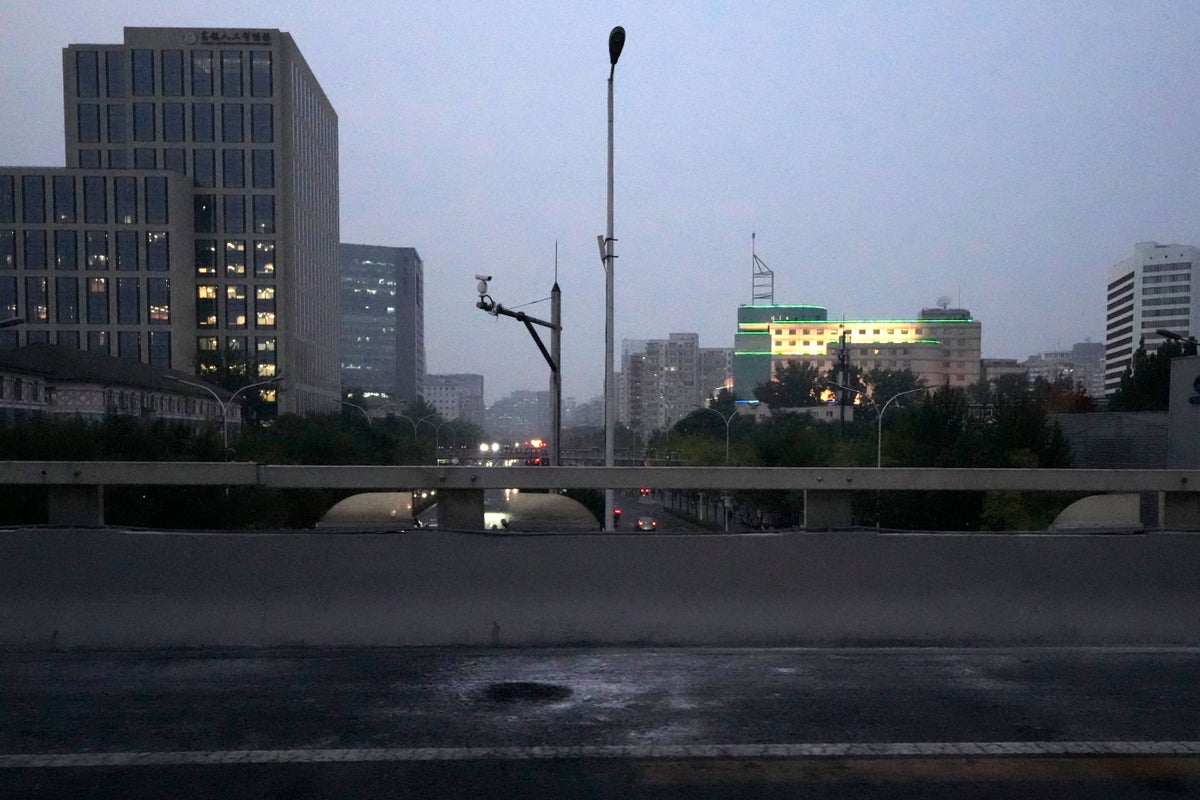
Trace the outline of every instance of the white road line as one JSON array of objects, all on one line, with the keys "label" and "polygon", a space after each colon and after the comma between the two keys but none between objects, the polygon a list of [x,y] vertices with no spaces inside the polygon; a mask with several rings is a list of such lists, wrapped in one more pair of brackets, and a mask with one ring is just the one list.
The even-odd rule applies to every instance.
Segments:
[{"label": "white road line", "polygon": [[1036,756],[1082,755],[1095,756],[1159,756],[1200,755],[1200,741],[1176,741],[1172,742],[1008,742],[771,744],[583,746],[321,749],[79,753],[0,754],[0,768],[20,769],[41,768],[136,767],[157,766],[340,762],[422,762],[487,760],[636,759],[811,758],[816,759],[859,757],[882,758]]}]

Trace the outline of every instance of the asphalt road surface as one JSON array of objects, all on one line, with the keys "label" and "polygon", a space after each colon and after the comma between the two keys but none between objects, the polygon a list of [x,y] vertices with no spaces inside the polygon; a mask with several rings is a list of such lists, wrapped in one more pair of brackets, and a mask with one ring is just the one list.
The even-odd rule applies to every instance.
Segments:
[{"label": "asphalt road surface", "polygon": [[1002,649],[699,650],[695,649],[466,650],[397,649],[0,653],[0,797],[211,797],[302,798],[316,797],[707,797],[1200,797],[1200,650]]}]

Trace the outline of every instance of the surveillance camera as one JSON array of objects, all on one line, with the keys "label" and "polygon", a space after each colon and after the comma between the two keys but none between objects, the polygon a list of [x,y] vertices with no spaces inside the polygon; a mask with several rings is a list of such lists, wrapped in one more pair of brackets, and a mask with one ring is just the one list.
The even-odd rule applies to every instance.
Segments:
[{"label": "surveillance camera", "polygon": [[478,274],[475,275],[476,280],[481,281],[488,281],[492,280],[492,276],[489,276]]}]

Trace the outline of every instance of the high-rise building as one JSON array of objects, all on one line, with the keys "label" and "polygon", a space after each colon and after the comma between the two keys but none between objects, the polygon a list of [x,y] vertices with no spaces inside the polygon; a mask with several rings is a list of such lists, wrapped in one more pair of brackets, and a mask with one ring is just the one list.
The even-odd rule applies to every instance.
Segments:
[{"label": "high-rise building", "polygon": [[1104,392],[1109,396],[1118,388],[1122,374],[1132,361],[1133,352],[1143,343],[1148,350],[1155,350],[1165,339],[1156,332],[1163,329],[1183,336],[1193,336],[1200,327],[1200,292],[1191,292],[1196,267],[1200,262],[1200,248],[1188,245],[1141,242],[1135,245],[1133,254],[1112,267],[1108,273],[1106,300],[1106,323]]},{"label": "high-rise building", "polygon": [[423,262],[414,248],[351,244],[341,244],[339,249],[340,265],[339,299],[341,384],[343,392],[354,389],[411,402],[424,395],[425,367],[423,282]]},{"label": "high-rise building", "polygon": [[424,399],[446,420],[460,419],[482,425],[485,417],[484,392],[484,376],[477,374],[446,374],[444,375],[426,375],[424,387]]},{"label": "high-rise building", "polygon": [[[912,370],[931,387],[946,385],[963,389],[979,380],[981,365],[981,322],[972,318],[969,310],[952,308],[925,308],[916,319],[828,320],[824,308],[785,306],[744,306],[739,309],[738,346],[734,354],[735,391],[739,399],[752,400],[754,387],[772,379],[775,367],[790,362],[808,363],[826,374],[836,365],[844,334],[849,363],[865,371],[873,369]],[[804,309],[816,310],[811,320],[799,318]],[[743,308],[763,313],[743,316]]]},{"label": "high-rise building", "polygon": [[0,350],[14,350],[23,345],[50,344],[188,372],[195,370],[195,340],[190,331],[195,307],[191,265],[192,213],[191,188],[185,176],[168,170],[25,168],[0,168],[0,318],[24,318],[22,326],[0,329]]},{"label": "high-rise building", "polygon": [[732,356],[732,350],[717,348],[701,348],[697,333],[671,333],[667,339],[627,340],[623,343],[622,370],[618,378],[620,403],[618,419],[640,436],[645,437],[656,430],[667,428],[690,413],[713,393],[714,389],[727,385],[731,377],[728,370]]},{"label": "high-rise building", "polygon": [[[271,29],[125,28],[121,44],[72,44],[63,51],[66,164],[71,169],[91,171],[96,195],[119,205],[120,177],[102,170],[121,170],[130,177],[167,169],[190,179],[191,208],[180,210],[193,236],[170,242],[171,258],[186,262],[195,309],[191,319],[172,313],[172,335],[189,338],[202,375],[237,364],[259,379],[282,376],[279,393],[267,393],[285,413],[336,410],[339,397],[336,294],[339,209],[337,115],[289,33]],[[109,227],[111,248],[126,221],[118,219]],[[89,206],[85,184],[83,206]]]}]

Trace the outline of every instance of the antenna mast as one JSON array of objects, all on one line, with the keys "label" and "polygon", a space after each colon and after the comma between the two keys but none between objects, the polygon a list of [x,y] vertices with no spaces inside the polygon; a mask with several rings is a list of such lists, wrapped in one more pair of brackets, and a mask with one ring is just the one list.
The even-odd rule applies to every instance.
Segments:
[{"label": "antenna mast", "polygon": [[761,301],[774,305],[774,272],[756,255],[755,248],[756,233],[752,232],[752,303],[757,304]]}]

